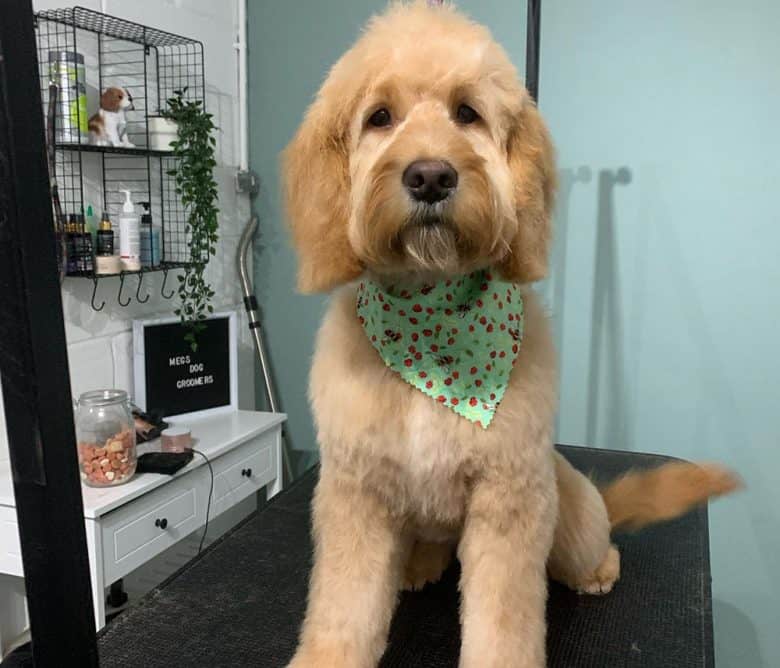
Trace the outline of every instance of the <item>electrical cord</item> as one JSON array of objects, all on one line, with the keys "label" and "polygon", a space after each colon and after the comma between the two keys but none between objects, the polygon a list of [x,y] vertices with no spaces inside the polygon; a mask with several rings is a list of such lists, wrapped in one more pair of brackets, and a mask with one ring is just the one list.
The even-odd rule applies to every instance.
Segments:
[{"label": "electrical cord", "polygon": [[212,499],[214,484],[214,474],[211,462],[207,456],[202,452],[193,448],[191,452],[198,454],[205,460],[210,472],[210,486],[206,512],[206,517],[204,529],[199,545],[197,554],[200,556],[208,529],[210,509]]}]

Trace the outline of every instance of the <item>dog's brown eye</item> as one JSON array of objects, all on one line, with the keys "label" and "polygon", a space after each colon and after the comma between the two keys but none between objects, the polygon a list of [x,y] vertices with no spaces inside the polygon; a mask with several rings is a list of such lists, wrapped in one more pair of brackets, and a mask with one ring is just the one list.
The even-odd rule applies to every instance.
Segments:
[{"label": "dog's brown eye", "polygon": [[391,124],[392,120],[390,113],[386,108],[380,108],[371,115],[368,120],[369,124],[375,127],[383,127],[387,126]]},{"label": "dog's brown eye", "polygon": [[459,123],[466,124],[470,124],[474,122],[479,119],[478,113],[471,107],[465,104],[461,104],[457,110],[457,119]]}]

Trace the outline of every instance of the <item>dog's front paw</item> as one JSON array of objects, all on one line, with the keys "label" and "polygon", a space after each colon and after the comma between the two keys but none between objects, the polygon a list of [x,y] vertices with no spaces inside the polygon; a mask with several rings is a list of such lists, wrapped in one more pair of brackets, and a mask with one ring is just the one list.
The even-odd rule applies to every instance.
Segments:
[{"label": "dog's front paw", "polygon": [[600,565],[589,578],[578,584],[577,591],[581,594],[601,595],[609,593],[620,576],[620,556],[616,547],[611,545],[604,559]]},{"label": "dog's front paw", "polygon": [[354,657],[350,657],[343,647],[339,647],[329,644],[319,644],[315,646],[311,645],[302,645],[286,668],[359,668],[360,664],[354,660]]}]

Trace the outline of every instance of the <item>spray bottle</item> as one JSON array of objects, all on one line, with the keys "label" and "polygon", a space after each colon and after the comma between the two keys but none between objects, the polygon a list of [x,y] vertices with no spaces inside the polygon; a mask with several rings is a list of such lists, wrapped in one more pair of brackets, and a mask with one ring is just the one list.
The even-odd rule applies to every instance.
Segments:
[{"label": "spray bottle", "polygon": [[126,197],[119,220],[119,231],[120,253],[122,269],[126,271],[138,271],[141,269],[140,258],[140,219],[136,213],[134,204],[131,200],[131,192],[128,190],[122,190]]}]

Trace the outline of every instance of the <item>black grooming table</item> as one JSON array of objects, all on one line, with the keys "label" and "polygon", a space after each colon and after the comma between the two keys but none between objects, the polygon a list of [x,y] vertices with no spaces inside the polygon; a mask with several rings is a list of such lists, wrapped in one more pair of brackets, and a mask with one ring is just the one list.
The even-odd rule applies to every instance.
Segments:
[{"label": "black grooming table", "polygon": [[[314,469],[133,607],[103,629],[98,639],[102,667],[252,666],[283,667],[292,657],[304,611],[311,558],[309,505],[317,473]],[[548,662],[551,667],[619,668],[628,666],[689,668],[713,667],[713,650],[707,510],[703,507],[675,521],[615,538],[622,555],[622,577],[611,594],[601,597],[580,596],[552,582],[548,607]],[[388,648],[381,663],[382,668],[457,667],[460,637],[458,615],[457,566],[453,566],[440,582],[417,593],[404,593],[393,621]],[[606,480],[627,469],[655,466],[667,459],[661,456],[563,446],[559,449],[581,470]]]}]

